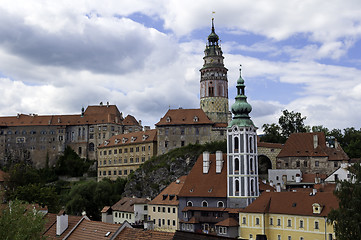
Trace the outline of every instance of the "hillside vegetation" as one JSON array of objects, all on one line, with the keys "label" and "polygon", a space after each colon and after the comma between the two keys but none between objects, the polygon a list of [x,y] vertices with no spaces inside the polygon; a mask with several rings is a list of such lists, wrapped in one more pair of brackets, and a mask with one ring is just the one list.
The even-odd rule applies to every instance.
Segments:
[{"label": "hillside vegetation", "polygon": [[148,197],[153,198],[159,194],[163,189],[178,178],[189,173],[197,159],[199,155],[205,151],[212,153],[214,153],[219,150],[226,153],[226,141],[222,141],[220,142],[215,142],[207,143],[202,145],[198,144],[192,144],[172,150],[165,154],[158,156],[154,156],[143,164],[134,172],[129,177],[125,189],[124,196]]}]

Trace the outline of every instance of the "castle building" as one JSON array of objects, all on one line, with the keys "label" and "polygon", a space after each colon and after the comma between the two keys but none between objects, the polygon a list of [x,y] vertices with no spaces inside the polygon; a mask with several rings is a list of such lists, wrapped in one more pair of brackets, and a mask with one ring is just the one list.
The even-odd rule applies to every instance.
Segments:
[{"label": "castle building", "polygon": [[124,119],[121,113],[115,105],[102,104],[94,106],[88,106],[86,110],[82,109],[81,114],[69,115],[55,115],[19,114],[16,116],[4,117],[0,117],[0,162],[2,165],[11,164],[14,162],[25,161],[32,163],[37,167],[44,167],[48,158],[50,166],[55,164],[57,158],[64,150],[66,146],[70,146],[80,157],[92,160],[97,159],[97,150],[98,146],[111,137],[129,131],[141,131],[142,127],[134,117],[129,115]]},{"label": "castle building", "polygon": [[224,60],[223,53],[220,46],[218,42],[219,38],[215,31],[213,19],[212,20],[212,28],[211,33],[208,37],[208,43],[204,52],[205,53],[203,66],[200,70],[201,74],[200,87],[200,106],[202,110],[206,113],[210,120],[216,123],[227,123],[228,121],[227,117],[229,109],[228,104],[228,86],[227,73],[228,69],[225,68],[223,60]]},{"label": "castle building", "polygon": [[223,63],[224,57],[220,46],[218,42],[219,38],[215,31],[214,24],[212,18],[212,26],[211,33],[208,37],[208,42],[206,46],[203,66],[200,70],[201,75],[200,82],[200,109],[169,109],[167,113],[161,118],[159,122],[155,124],[158,132],[158,155],[166,153],[170,150],[190,144],[202,144],[213,141],[223,141],[226,137],[225,133],[228,122],[229,107],[228,106],[228,91],[227,68],[225,68]]},{"label": "castle building", "polygon": [[241,68],[240,71],[240,76],[237,82],[237,95],[235,98],[235,102],[232,106],[233,119],[228,126],[227,135],[227,160],[228,164],[227,179],[227,190],[228,206],[232,208],[243,208],[247,206],[259,196],[258,164],[257,141],[257,137],[256,128],[249,115],[252,109],[251,105],[247,102],[247,98],[245,94],[245,86],[244,81],[241,76]]},{"label": "castle building", "polygon": [[140,131],[117,135],[113,136],[98,147],[98,182],[104,178],[108,178],[115,181],[118,177],[126,177],[135,170],[143,163],[148,160],[157,153],[157,144],[156,129],[151,130]]}]

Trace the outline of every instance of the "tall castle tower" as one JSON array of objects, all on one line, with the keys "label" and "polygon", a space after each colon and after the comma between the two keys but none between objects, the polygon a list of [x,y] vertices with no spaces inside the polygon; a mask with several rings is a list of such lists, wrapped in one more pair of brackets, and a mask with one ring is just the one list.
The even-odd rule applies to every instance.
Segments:
[{"label": "tall castle tower", "polygon": [[257,137],[256,131],[257,129],[250,118],[249,114],[252,110],[251,105],[247,102],[247,98],[245,95],[245,86],[244,81],[241,76],[241,68],[240,71],[240,76],[237,82],[237,95],[235,98],[235,102],[232,107],[233,118],[228,127],[227,132],[227,159],[228,163],[227,176],[227,187],[228,207],[235,208],[243,208],[249,205],[255,198],[259,196],[258,171]]},{"label": "tall castle tower", "polygon": [[224,61],[223,53],[219,44],[218,45],[219,37],[215,32],[214,25],[214,19],[212,17],[212,29],[211,33],[208,37],[208,42],[206,46],[204,59],[204,65],[200,70],[201,74],[200,85],[200,107],[214,123],[228,123],[227,115],[229,111],[228,100],[228,86],[227,73],[228,69],[224,67],[223,59]]}]

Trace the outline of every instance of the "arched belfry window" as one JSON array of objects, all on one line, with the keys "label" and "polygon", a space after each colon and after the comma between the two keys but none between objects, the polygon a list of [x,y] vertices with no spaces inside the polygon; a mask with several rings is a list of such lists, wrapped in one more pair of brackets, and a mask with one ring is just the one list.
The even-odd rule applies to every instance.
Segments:
[{"label": "arched belfry window", "polygon": [[250,185],[251,192],[251,196],[254,196],[255,195],[254,186],[254,181],[252,178],[251,183],[251,187]]},{"label": "arched belfry window", "polygon": [[239,181],[237,178],[235,181],[235,192],[238,193],[239,191]]},{"label": "arched belfry window", "polygon": [[238,152],[239,146],[239,139],[240,138],[236,137],[234,139],[234,148],[235,152]]},{"label": "arched belfry window", "polygon": [[212,97],[214,96],[214,87],[209,87],[209,96]]},{"label": "arched belfry window", "polygon": [[250,152],[253,153],[253,147],[254,149],[253,143],[253,139],[251,136],[249,139]]},{"label": "arched belfry window", "polygon": [[239,173],[239,159],[237,158],[235,158],[234,172],[237,174]]},{"label": "arched belfry window", "polygon": [[253,165],[253,158],[250,158],[250,172],[253,173],[254,172]]},{"label": "arched belfry window", "polygon": [[203,202],[202,200],[202,207],[208,207],[208,202],[204,200]]},{"label": "arched belfry window", "polygon": [[188,207],[192,207],[193,205],[194,204],[190,201],[188,201],[187,204]]}]

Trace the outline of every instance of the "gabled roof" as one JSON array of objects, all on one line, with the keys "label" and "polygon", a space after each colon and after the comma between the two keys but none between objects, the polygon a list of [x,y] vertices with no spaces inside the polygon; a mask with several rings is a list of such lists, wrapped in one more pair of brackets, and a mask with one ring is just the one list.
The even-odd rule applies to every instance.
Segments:
[{"label": "gabled roof", "polygon": [[135,117],[131,115],[127,115],[123,121],[123,123],[122,121],[123,125],[140,126],[139,122],[135,119]]},{"label": "gabled roof", "polygon": [[202,109],[169,109],[165,115],[161,118],[159,122],[154,125],[158,126],[177,125],[193,125],[208,124],[212,125],[213,123],[207,116]]},{"label": "gabled roof", "polygon": [[[328,147],[326,145],[326,140],[325,136],[323,132],[317,132],[313,133],[294,133],[290,135],[281,151],[280,152],[277,157],[279,158],[284,157],[328,157],[328,160],[348,160],[348,157],[339,144],[337,144],[336,148]],[[314,136],[317,136],[318,144],[316,148],[314,148]]]},{"label": "gabled roof", "polygon": [[[59,235],[58,237],[56,234],[56,228],[57,214],[49,213],[48,212],[45,216],[45,230],[43,234],[43,235],[47,237],[47,239],[59,239]],[[82,216],[78,216],[68,215],[68,227],[60,236],[61,237],[65,237],[76,225],[82,218]]]},{"label": "gabled roof", "polygon": [[270,148],[275,148],[282,149],[284,145],[285,144],[276,143],[262,142],[258,141],[260,142],[257,142],[257,146],[259,147]]},{"label": "gabled roof", "polygon": [[226,154],[222,154],[223,160],[223,165],[221,173],[216,173],[216,154],[210,154],[209,158],[210,160],[210,167],[208,173],[206,174],[203,173],[203,154],[201,154],[188,175],[183,187],[178,195],[181,197],[227,197],[227,165]]},{"label": "gabled roof", "polygon": [[156,240],[169,240],[173,239],[174,233],[168,232],[162,232],[158,231],[148,230],[133,228],[124,228],[115,239],[116,240],[136,240],[134,239],[141,240],[151,240],[149,239]]},{"label": "gabled roof", "polygon": [[[254,202],[244,209],[241,209],[240,212],[251,213],[261,213],[284,214],[291,215],[314,216],[327,216],[331,209],[338,209],[338,200],[336,196],[331,192],[319,192],[314,195],[310,195],[310,193],[306,192],[263,192]],[[317,203],[322,206],[322,210],[320,214],[313,214],[313,203]]]},{"label": "gabled roof", "polygon": [[151,201],[145,198],[128,197],[124,197],[112,206],[112,210],[117,211],[134,213],[134,204],[147,204]]},{"label": "gabled roof", "polygon": [[108,147],[121,146],[134,144],[145,143],[153,142],[157,141],[157,132],[156,128],[151,130],[134,132],[112,136],[109,140],[107,140],[97,148],[104,148]]},{"label": "gabled roof", "polygon": [[101,105],[97,106],[88,106],[83,115],[79,114],[71,115],[55,115],[19,114],[16,116],[0,117],[0,125],[5,126],[55,126],[78,125],[97,124],[108,123],[121,124],[123,120],[121,114],[118,109],[115,105]]},{"label": "gabled roof", "polygon": [[326,179],[327,178],[327,174],[321,174],[315,173],[317,174],[309,173],[303,173],[302,175],[302,179],[301,183],[315,183],[315,179],[316,177],[321,179],[322,180]]},{"label": "gabled roof", "polygon": [[82,219],[82,220],[78,226],[70,232],[66,239],[69,240],[81,240],[85,239],[89,240],[110,239],[113,237],[113,236],[118,230],[122,225],[117,224],[113,224],[96,221],[86,220],[88,219]]},{"label": "gabled roof", "polygon": [[176,206],[179,204],[178,195],[184,184],[187,176],[183,176],[173,182],[167,187],[150,202],[149,205],[153,204],[156,205],[169,205]]}]

